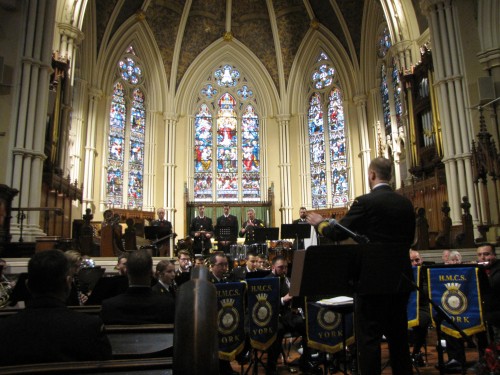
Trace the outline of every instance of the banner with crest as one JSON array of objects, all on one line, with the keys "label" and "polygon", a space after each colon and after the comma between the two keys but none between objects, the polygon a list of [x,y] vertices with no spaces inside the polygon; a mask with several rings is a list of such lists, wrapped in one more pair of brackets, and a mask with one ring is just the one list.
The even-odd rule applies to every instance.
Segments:
[{"label": "banner with crest", "polygon": [[[477,267],[464,267],[460,268],[428,268],[428,280],[429,294],[432,301],[446,312],[456,324],[460,328],[468,335],[472,335],[485,330],[484,322],[482,317],[481,302]],[[442,331],[456,338],[460,338],[460,333],[452,327],[447,322],[443,321],[442,327]],[[431,316],[434,317],[435,312],[433,306]],[[432,323],[436,325],[434,318]]]},{"label": "banner with crest", "polygon": [[251,346],[256,349],[261,350],[267,350],[275,340],[277,336],[280,302],[280,291],[279,278],[274,277],[265,278],[247,279],[247,290],[249,321],[249,335]]},{"label": "banner with crest", "polygon": [[[343,350],[343,325],[345,326],[346,345],[352,345],[354,342],[354,334],[352,304],[348,305],[329,305],[308,301],[306,304],[306,327],[309,347],[322,351],[333,353]],[[342,324],[342,314],[339,312],[344,312],[344,323]]]},{"label": "banner with crest", "polygon": [[225,360],[232,361],[238,353],[242,351],[245,343],[244,320],[244,295],[246,284],[239,282],[234,282],[230,283],[216,283],[217,294],[218,316],[217,314],[219,345],[219,358]]},{"label": "banner with crest", "polygon": [[[416,289],[410,293],[407,310],[408,328],[416,327],[419,323],[419,311],[420,291]],[[421,281],[420,277],[421,267],[412,267],[413,271],[413,278],[419,287],[421,286],[420,280]]]}]

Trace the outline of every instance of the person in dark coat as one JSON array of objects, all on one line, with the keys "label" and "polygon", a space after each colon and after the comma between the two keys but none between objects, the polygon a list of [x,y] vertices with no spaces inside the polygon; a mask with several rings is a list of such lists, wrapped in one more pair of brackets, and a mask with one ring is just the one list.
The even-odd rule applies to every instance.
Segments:
[{"label": "person in dark coat", "polygon": [[210,250],[212,247],[211,239],[213,235],[213,230],[212,219],[204,215],[205,209],[204,205],[200,205],[198,208],[199,215],[192,220],[190,227],[190,236],[193,237],[193,252],[201,254],[205,256],[209,254]]},{"label": "person in dark coat", "polygon": [[[389,184],[392,177],[392,164],[390,160],[379,157],[371,161],[368,170],[368,178],[371,192],[356,198],[347,214],[340,220],[340,224],[352,231],[365,236],[373,243],[384,244],[400,244],[402,250],[408,258],[408,267],[399,271],[411,274],[411,266],[408,252],[414,240],[415,232],[415,219],[414,208],[410,200],[393,191]],[[381,370],[380,344],[383,334],[387,338],[390,352],[390,362],[394,374],[403,375],[412,374],[412,369],[408,343],[407,322],[407,306],[410,289],[410,285],[405,285],[395,294],[357,294],[355,301],[355,320],[359,367],[363,375],[380,374]],[[317,227],[320,234],[335,241],[347,239],[349,235],[333,223],[326,221],[318,213],[309,213],[308,222]]]},{"label": "person in dark coat", "polygon": [[223,208],[223,215],[217,218],[216,223],[216,233],[218,233],[217,228],[226,227],[230,227],[230,232],[228,238],[216,238],[218,242],[218,250],[229,254],[231,245],[237,244],[236,243],[238,235],[238,230],[239,226],[237,217],[229,213],[230,211],[230,206],[226,204]]},{"label": "person in dark coat", "polygon": [[175,302],[177,287],[175,280],[176,273],[175,270],[175,263],[172,261],[163,259],[159,261],[156,266],[156,273],[155,275],[158,281],[152,288],[153,292],[164,296],[171,299]]},{"label": "person in dark coat", "polygon": [[173,301],[161,295],[153,293],[151,286],[151,280],[153,269],[151,256],[147,250],[141,249],[130,253],[127,264],[129,286],[126,293],[107,299],[102,302],[101,315],[105,324],[141,324],[164,323],[174,323],[175,305]]},{"label": "person in dark coat", "polygon": [[105,333],[103,323],[100,317],[76,312],[67,308],[66,303],[72,280],[70,273],[69,263],[63,252],[59,250],[48,250],[34,254],[28,264],[28,281],[27,285],[32,295],[32,299],[28,301],[26,309],[10,317],[0,320],[0,352],[0,366],[55,362],[95,360],[104,360],[111,359],[111,345]]}]

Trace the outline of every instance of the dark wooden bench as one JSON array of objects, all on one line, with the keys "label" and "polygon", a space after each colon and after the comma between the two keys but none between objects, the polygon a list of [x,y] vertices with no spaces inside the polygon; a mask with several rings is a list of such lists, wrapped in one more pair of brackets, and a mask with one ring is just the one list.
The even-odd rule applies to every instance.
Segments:
[{"label": "dark wooden bench", "polygon": [[111,343],[113,355],[114,359],[150,358],[169,357],[173,356],[173,344],[174,324],[144,324],[142,325],[108,325],[105,327],[107,335]]},{"label": "dark wooden bench", "polygon": [[128,374],[151,374],[155,375],[172,374],[172,367],[173,361],[172,357],[167,357],[163,358],[124,359],[106,360],[108,361],[89,361],[67,362],[62,362],[39,364],[21,365],[0,367],[0,374],[4,375],[11,374],[103,374],[107,373]]}]

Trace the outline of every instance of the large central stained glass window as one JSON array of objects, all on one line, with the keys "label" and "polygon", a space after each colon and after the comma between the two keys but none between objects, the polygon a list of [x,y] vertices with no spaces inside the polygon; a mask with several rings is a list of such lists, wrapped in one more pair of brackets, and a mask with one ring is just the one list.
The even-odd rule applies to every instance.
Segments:
[{"label": "large central stained glass window", "polygon": [[321,53],[317,60],[317,68],[312,72],[311,83],[313,91],[309,98],[308,117],[309,152],[310,164],[311,192],[312,208],[320,208],[330,206],[345,206],[348,201],[348,178],[346,145],[345,126],[342,93],[336,80],[335,71],[326,53]]},{"label": "large central stained glass window", "polygon": [[117,63],[117,71],[120,79],[114,84],[109,117],[108,155],[107,162],[106,204],[111,207],[137,209],[142,209],[143,203],[143,180],[146,112],[145,107],[145,96],[140,86],[143,80],[142,71],[136,60],[135,52],[132,47],[128,47],[125,56]]},{"label": "large central stained glass window", "polygon": [[194,130],[194,201],[201,201],[257,201],[261,200],[260,139],[259,117],[256,108],[256,100],[252,90],[246,79],[242,78],[239,70],[230,65],[224,65],[212,72],[209,80],[200,91],[200,103],[195,117]]}]

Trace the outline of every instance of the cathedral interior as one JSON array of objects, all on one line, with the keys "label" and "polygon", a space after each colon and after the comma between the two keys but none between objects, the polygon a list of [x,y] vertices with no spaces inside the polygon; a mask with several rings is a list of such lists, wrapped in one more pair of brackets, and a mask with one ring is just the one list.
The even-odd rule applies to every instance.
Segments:
[{"label": "cathedral interior", "polygon": [[41,238],[71,239],[83,218],[96,225],[96,236],[107,209],[117,215],[123,226],[128,218],[140,228],[156,217],[156,209],[163,208],[179,239],[185,238],[199,204],[205,204],[208,217],[218,217],[226,203],[242,223],[250,207],[267,226],[278,227],[297,218],[300,206],[330,217],[341,217],[356,197],[369,191],[366,173],[370,160],[380,155],[393,161],[393,188],[413,201],[417,217],[428,232],[419,248],[470,248],[478,238],[495,242],[499,233],[499,212],[498,95],[500,91],[500,3],[496,0],[133,0],[0,0],[0,146],[5,152],[0,160],[0,250],[16,243],[32,243]]}]

